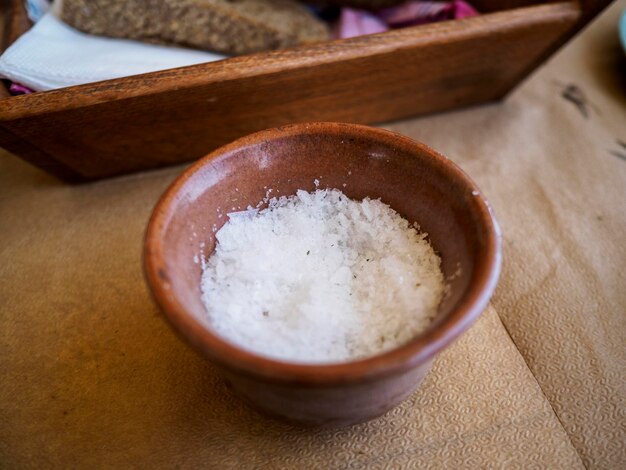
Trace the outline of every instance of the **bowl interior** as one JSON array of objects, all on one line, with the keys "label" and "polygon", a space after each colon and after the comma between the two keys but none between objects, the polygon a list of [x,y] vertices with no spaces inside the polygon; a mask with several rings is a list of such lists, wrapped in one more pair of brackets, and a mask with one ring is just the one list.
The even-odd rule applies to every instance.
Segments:
[{"label": "bowl interior", "polygon": [[315,180],[319,180],[319,188],[338,188],[352,199],[379,198],[411,222],[417,221],[442,259],[442,269],[449,285],[449,291],[440,306],[435,329],[466,296],[480,263],[493,247],[493,226],[485,226],[486,205],[473,185],[459,169],[427,147],[390,132],[361,127],[335,124],[290,127],[252,135],[220,149],[194,165],[175,183],[157,208],[158,228],[147,236],[157,236],[159,275],[165,283],[168,296],[173,296],[187,313],[209,330],[200,291],[201,257],[210,255],[215,246],[214,233],[228,220],[227,213],[255,205],[267,196],[292,195],[299,189],[316,190]]}]

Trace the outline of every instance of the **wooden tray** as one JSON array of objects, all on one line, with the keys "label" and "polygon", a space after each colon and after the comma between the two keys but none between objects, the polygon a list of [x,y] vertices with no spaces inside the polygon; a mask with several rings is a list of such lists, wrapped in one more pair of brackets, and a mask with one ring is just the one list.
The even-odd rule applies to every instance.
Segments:
[{"label": "wooden tray", "polygon": [[[606,0],[561,1],[548,3],[529,0],[477,0],[472,3],[484,14],[478,17],[401,29],[379,34],[233,58],[226,60],[11,98],[5,88],[0,96],[0,145],[18,156],[66,180],[80,182],[197,159],[214,148],[250,132],[294,122],[311,121],[341,121],[375,123],[500,99],[610,2]],[[5,17],[3,49],[29,27],[21,0],[1,0]]]}]

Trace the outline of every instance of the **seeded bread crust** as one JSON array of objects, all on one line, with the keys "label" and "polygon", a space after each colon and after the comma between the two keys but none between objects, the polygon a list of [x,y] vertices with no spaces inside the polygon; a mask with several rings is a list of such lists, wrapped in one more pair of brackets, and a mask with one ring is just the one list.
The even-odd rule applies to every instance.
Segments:
[{"label": "seeded bread crust", "polygon": [[63,0],[61,17],[65,22],[79,30],[93,34],[165,44],[176,44],[236,55],[321,41],[329,39],[329,28],[302,5],[292,0]]}]

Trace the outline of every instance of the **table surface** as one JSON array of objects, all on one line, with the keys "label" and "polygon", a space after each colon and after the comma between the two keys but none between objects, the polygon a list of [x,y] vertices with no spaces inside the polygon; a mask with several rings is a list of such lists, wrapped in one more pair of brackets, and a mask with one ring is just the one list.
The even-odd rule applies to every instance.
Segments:
[{"label": "table surface", "polygon": [[462,166],[485,191],[500,221],[504,239],[504,271],[492,305],[471,330],[439,357],[422,387],[399,407],[373,422],[338,430],[302,430],[261,417],[237,401],[219,381],[212,366],[175,337],[152,304],[142,277],[140,262],[143,231],[156,200],[183,166],[79,186],[68,186],[0,150],[0,360],[0,468],[142,467],[393,468],[507,466],[512,467],[617,468],[626,461],[626,248],[626,69],[617,36],[618,17],[626,2],[617,2],[501,103],[395,123],[384,126],[430,144]]}]

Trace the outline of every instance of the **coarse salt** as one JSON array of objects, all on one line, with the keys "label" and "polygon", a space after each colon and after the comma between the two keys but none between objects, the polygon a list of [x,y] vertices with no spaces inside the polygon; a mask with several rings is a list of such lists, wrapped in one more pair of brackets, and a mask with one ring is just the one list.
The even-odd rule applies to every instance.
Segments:
[{"label": "coarse salt", "polygon": [[216,233],[217,243],[215,251],[204,264],[201,283],[202,297],[211,326],[217,334],[240,347],[266,357],[300,363],[319,363],[342,362],[371,356],[400,346],[428,328],[434,318],[444,292],[444,278],[440,268],[440,259],[422,233],[382,201],[367,198],[361,201],[352,201],[335,188],[310,192],[299,190],[296,195],[270,199],[267,209],[229,213],[229,221]]}]

